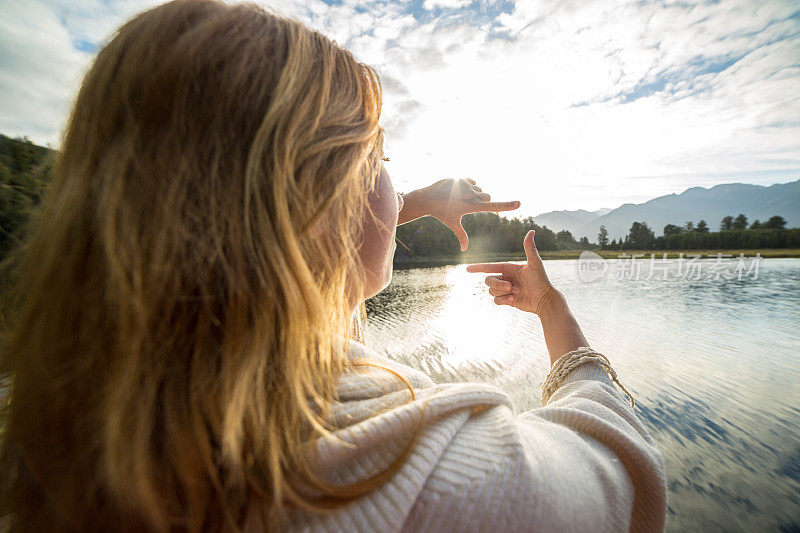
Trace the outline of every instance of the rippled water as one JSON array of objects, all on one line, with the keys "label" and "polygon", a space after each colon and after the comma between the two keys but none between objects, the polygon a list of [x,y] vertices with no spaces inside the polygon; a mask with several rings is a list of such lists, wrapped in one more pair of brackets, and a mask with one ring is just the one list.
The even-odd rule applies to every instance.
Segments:
[{"label": "rippled water", "polygon": [[[592,282],[580,281],[577,261],[545,261],[550,278],[565,295],[591,346],[610,358],[622,382],[636,398],[638,414],[648,426],[665,456],[669,489],[668,530],[739,531],[800,531],[800,259],[768,259],[760,261],[758,271],[740,279],[688,279],[670,271],[650,278],[608,274]],[[437,381],[485,381],[501,387],[513,397],[519,412],[540,406],[540,387],[550,364],[537,316],[493,304],[480,275],[467,273],[463,265],[396,271],[390,287],[368,302],[367,344],[389,357],[426,371]],[[713,260],[702,260],[709,272]]]}]

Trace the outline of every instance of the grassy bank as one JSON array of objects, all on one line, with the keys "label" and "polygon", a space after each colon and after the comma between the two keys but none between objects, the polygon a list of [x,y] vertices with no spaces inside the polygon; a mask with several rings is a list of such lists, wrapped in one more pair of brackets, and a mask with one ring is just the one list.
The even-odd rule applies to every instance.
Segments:
[{"label": "grassy bank", "polygon": [[[800,249],[738,249],[734,250],[685,250],[657,251],[629,250],[621,251],[615,250],[593,251],[606,259],[629,258],[635,254],[648,259],[651,253],[655,253],[657,258],[662,258],[665,252],[668,258],[679,258],[682,253],[684,257],[692,255],[715,258],[719,254],[737,257],[742,254],[747,257],[752,257],[759,253],[762,258],[795,258],[800,257]],[[438,256],[422,258],[411,258],[407,261],[394,263],[394,267],[398,269],[411,268],[421,268],[482,262],[521,261],[526,260],[524,254],[493,253],[485,254],[472,254],[468,252],[458,256]],[[544,260],[568,259],[578,259],[583,250],[562,250],[558,251],[539,251]]]}]

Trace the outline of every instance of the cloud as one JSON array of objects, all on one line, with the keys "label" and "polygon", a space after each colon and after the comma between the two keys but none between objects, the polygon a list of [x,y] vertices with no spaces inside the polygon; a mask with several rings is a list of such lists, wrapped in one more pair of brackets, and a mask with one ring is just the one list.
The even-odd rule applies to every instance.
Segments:
[{"label": "cloud", "polygon": [[[407,190],[443,177],[475,177],[497,197],[520,198],[527,214],[556,209],[610,207],[625,200],[644,199],[715,180],[769,183],[800,170],[800,11],[792,1],[721,0],[696,2],[619,0],[547,2],[543,0],[489,1],[432,0],[409,2],[346,0],[331,6],[321,1],[280,0],[268,6],[324,33],[379,70],[384,88],[383,124],[387,131],[388,168],[400,189]],[[84,67],[111,32],[129,16],[153,2],[127,0],[59,0],[46,3],[36,0],[7,6],[0,24],[1,79],[0,130],[15,135],[29,134],[36,140],[54,142]]]},{"label": "cloud", "polygon": [[415,118],[423,111],[423,104],[417,100],[409,99],[401,101],[394,106],[393,111],[389,118],[384,120],[383,125],[386,131],[386,135],[391,138],[405,138],[408,132],[409,124],[414,122]]},{"label": "cloud", "polygon": [[423,4],[424,9],[431,10],[438,8],[460,8],[465,7],[471,4],[473,0],[425,0]]},{"label": "cloud", "polygon": [[30,136],[35,142],[57,144],[82,78],[94,55],[120,23],[136,12],[157,3],[153,1],[127,2],[103,2],[99,0],[65,0],[13,2],[7,0],[1,3],[3,16],[0,20],[0,113],[0,131],[11,136]]},{"label": "cloud", "polygon": [[[610,193],[643,199],[669,192],[678,192],[713,175],[715,180],[773,182],[775,174],[800,173],[800,137],[797,124],[784,118],[799,116],[800,73],[795,58],[800,56],[797,16],[790,3],[719,2],[689,6],[677,3],[653,4],[634,2],[553,3],[519,3],[513,13],[497,15],[510,39],[492,40],[493,28],[472,25],[451,41],[440,31],[430,37],[444,53],[445,67],[433,73],[412,71],[403,76],[412,94],[425,104],[425,111],[406,129],[416,133],[393,150],[392,174],[422,181],[444,175],[470,175],[491,183],[491,188],[506,196],[522,196],[533,212],[556,208],[599,207],[609,202],[580,189],[603,182]],[[663,177],[631,186],[625,178],[637,176]]]}]

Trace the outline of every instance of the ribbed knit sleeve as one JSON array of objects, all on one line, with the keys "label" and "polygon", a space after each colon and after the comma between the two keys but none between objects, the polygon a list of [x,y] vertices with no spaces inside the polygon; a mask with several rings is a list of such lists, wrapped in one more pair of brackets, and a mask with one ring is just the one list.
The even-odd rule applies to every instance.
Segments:
[{"label": "ribbed knit sleeve", "polygon": [[[342,401],[334,410],[335,419],[352,423],[334,435],[351,446],[321,441],[319,448],[320,466],[332,482],[350,483],[390,464],[417,430],[413,453],[389,482],[330,516],[295,512],[290,519],[296,529],[316,531],[657,531],[664,528],[666,505],[663,457],[624,397],[596,363],[588,363],[572,371],[545,406],[515,416],[510,398],[498,388],[481,384],[435,384],[415,370],[387,361],[392,370],[406,372],[415,389],[416,401],[411,401],[406,385],[376,369],[344,379]],[[380,358],[359,346],[358,357]]]},{"label": "ribbed knit sleeve", "polygon": [[[602,367],[595,363],[588,363],[570,372],[565,382],[553,395],[545,407],[524,413],[518,418],[522,424],[530,425],[542,421],[564,427],[581,440],[570,439],[587,467],[596,467],[599,503],[605,500],[609,513],[609,524],[626,523],[630,518],[629,529],[635,531],[659,531],[664,529],[666,514],[666,484],[663,457],[649,433],[635,413],[628,400],[612,382]],[[613,484],[604,479],[604,474],[612,471],[621,477],[627,477],[626,483]],[[630,513],[623,512],[630,506]],[[605,487],[615,490],[601,490]]]},{"label": "ribbed knit sleeve", "polygon": [[665,527],[666,491],[662,456],[647,431],[599,365],[591,363],[573,370],[545,407],[526,412],[516,418],[508,407],[498,406],[470,416],[452,440],[429,479],[406,525],[409,531],[457,530],[462,531],[660,531]]}]

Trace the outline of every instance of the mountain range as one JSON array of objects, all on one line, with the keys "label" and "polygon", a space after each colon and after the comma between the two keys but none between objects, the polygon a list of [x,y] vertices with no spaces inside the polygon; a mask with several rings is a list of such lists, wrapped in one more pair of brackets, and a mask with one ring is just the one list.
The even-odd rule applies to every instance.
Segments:
[{"label": "mountain range", "polygon": [[690,188],[681,193],[661,196],[640,204],[627,203],[615,209],[564,211],[553,211],[534,216],[535,223],[555,231],[569,230],[575,239],[586,237],[592,242],[596,242],[601,224],[607,228],[609,239],[620,239],[626,236],[633,222],[646,222],[654,231],[657,236],[663,234],[664,225],[671,224],[682,226],[691,221],[696,225],[701,219],[706,221],[711,231],[717,231],[723,218],[729,215],[735,217],[741,213],[746,215],[750,223],[756,220],[764,222],[774,215],[781,215],[787,222],[787,227],[800,227],[800,180],[792,182],[767,186],[737,183],[716,185],[710,188],[696,187]]},{"label": "mountain range", "polygon": [[572,211],[565,210],[543,213],[534,217],[535,222],[540,226],[545,226],[556,231],[566,230],[571,232],[575,236],[579,229],[594,220],[612,211],[609,207],[593,211],[580,210]]}]

